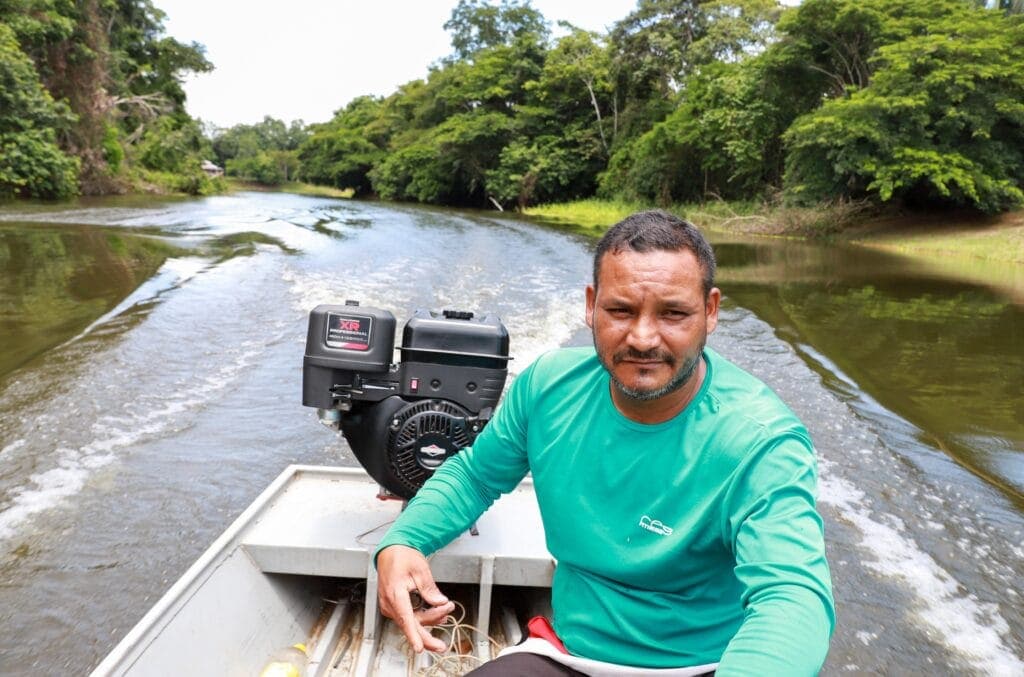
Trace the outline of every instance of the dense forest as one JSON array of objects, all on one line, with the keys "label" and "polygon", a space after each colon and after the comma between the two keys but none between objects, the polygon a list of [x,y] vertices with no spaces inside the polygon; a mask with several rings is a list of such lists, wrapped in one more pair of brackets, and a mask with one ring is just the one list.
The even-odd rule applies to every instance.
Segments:
[{"label": "dense forest", "polygon": [[212,69],[199,44],[186,45],[164,35],[164,14],[148,0],[0,0],[0,196],[61,198],[78,193],[94,194],[152,189],[198,193],[214,189],[200,167],[201,159],[209,154],[209,143],[196,122],[184,110],[183,75]]},{"label": "dense forest", "polygon": [[213,158],[232,175],[269,184],[298,179],[389,199],[445,204],[514,207],[597,196],[663,204],[713,199],[779,201],[798,204],[860,200],[916,206],[961,206],[992,213],[1024,204],[1024,0],[808,0],[787,9],[774,0],[643,0],[604,35],[548,21],[526,0],[459,0],[446,24],[454,52],[431,67],[427,78],[406,83],[386,97],[357,97],[326,122],[307,126],[266,118],[260,123],[201,133],[201,125],[184,114],[181,75],[211,68],[200,48],[162,36],[162,14],[147,0],[0,0],[0,145],[0,195],[54,196],[115,190],[162,178],[177,190],[208,191],[199,161]]}]

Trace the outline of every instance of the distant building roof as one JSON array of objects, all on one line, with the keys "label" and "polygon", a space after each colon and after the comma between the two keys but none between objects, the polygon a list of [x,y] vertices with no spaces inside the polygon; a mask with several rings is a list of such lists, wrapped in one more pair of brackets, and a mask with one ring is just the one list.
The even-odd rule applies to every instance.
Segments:
[{"label": "distant building roof", "polygon": [[208,160],[203,160],[201,164],[201,170],[211,178],[216,178],[224,175],[224,170],[219,166]]}]

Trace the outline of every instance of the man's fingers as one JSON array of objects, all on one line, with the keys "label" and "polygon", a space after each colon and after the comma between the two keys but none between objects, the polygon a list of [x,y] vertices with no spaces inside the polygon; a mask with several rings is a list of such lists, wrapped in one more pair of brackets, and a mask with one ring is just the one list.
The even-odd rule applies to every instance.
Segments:
[{"label": "man's fingers", "polygon": [[402,630],[414,652],[419,653],[424,649],[436,652],[447,650],[447,645],[443,640],[432,635],[425,625],[434,625],[445,617],[448,613],[442,608],[433,608],[413,614],[400,616],[395,619]]},{"label": "man's fingers", "polygon": [[[448,647],[447,643],[441,639],[433,636],[427,629],[420,625],[420,638],[422,642],[422,646],[428,650],[434,652],[444,652]],[[420,652],[414,647],[414,651]]]},{"label": "man's fingers", "polygon": [[[424,624],[432,625],[441,621],[454,607],[436,586],[427,560],[418,550],[395,544],[380,551],[376,561],[379,577],[378,594],[381,612],[392,619],[398,624],[414,651],[418,653],[426,648],[432,651],[442,651],[447,647],[443,641],[430,635]],[[415,606],[420,606],[421,600],[428,606],[416,612],[410,599],[412,592],[419,597]]]},{"label": "man's fingers", "polygon": [[408,612],[397,614],[393,617],[403,632],[410,644],[413,650],[417,653],[421,652],[424,647],[424,635],[427,634],[425,629],[416,618],[409,606]]},{"label": "man's fingers", "polygon": [[438,607],[429,607],[416,611],[412,610],[407,593],[397,592],[393,601],[395,605],[393,617],[399,626],[414,652],[419,653],[424,649],[437,652],[444,651],[448,645],[442,640],[431,635],[429,631],[425,626],[431,626],[439,623],[454,610],[454,603],[449,602]]},{"label": "man's fingers", "polygon": [[415,612],[415,616],[420,624],[426,626],[435,625],[442,622],[448,615],[454,611],[454,603],[448,602],[440,606],[424,608]]},{"label": "man's fingers", "polygon": [[439,590],[428,567],[423,570],[413,572],[413,579],[420,597],[431,607],[441,607],[449,602],[448,598]]}]

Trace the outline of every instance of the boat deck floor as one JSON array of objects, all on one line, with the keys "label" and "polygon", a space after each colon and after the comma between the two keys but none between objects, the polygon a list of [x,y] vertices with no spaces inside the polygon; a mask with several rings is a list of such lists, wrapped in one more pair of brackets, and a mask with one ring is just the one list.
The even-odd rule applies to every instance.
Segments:
[{"label": "boat deck floor", "polygon": [[434,631],[450,645],[443,655],[413,655],[397,625],[380,616],[376,602],[376,574],[371,558],[377,544],[400,511],[401,502],[377,499],[376,485],[359,470],[314,468],[297,470],[295,480],[283,486],[241,540],[241,546],[264,573],[340,577],[354,582],[339,587],[338,601],[322,621],[321,637],[310,637],[312,675],[433,675],[462,674],[521,638],[521,627],[530,614],[545,612],[549,604],[549,588],[554,565],[544,543],[543,529],[530,481],[497,501],[471,531],[431,557],[431,569],[438,584],[459,606],[451,621]]},{"label": "boat deck floor", "polygon": [[525,621],[534,615],[550,613],[547,589],[529,588],[499,588],[493,598],[487,637],[483,637],[471,621],[479,612],[479,592],[471,586],[462,585],[448,586],[445,593],[457,603],[456,611],[447,621],[433,630],[433,634],[446,642],[448,646],[444,652],[414,654],[398,626],[385,618],[375,630],[376,638],[368,640],[364,632],[366,618],[363,582],[340,582],[338,600],[325,599],[325,607],[308,640],[311,661],[308,674],[331,677],[348,677],[359,675],[434,677],[465,674],[506,647],[518,643],[522,638]]},{"label": "boat deck floor", "polygon": [[412,656],[396,627],[382,618],[377,606],[377,578],[371,555],[402,507],[399,501],[377,499],[378,486],[359,468],[292,466],[282,473],[156,604],[95,670],[94,675],[137,675],[190,674],[201,665],[206,674],[255,675],[274,651],[304,640],[310,648],[310,677],[329,675],[428,675],[459,674],[519,638],[519,626],[533,614],[547,610],[554,563],[545,547],[544,532],[530,479],[499,499],[480,519],[475,527],[432,556],[431,567],[436,582],[450,598],[463,604],[456,628],[436,631],[451,638],[452,649],[444,660],[428,655]]}]

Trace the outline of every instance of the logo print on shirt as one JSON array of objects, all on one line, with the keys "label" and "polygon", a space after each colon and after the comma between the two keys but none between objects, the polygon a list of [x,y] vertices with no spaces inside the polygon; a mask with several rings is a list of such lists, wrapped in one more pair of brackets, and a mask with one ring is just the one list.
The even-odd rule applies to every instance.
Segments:
[{"label": "logo print on shirt", "polygon": [[643,515],[639,522],[640,527],[657,534],[667,536],[673,534],[673,529],[664,524],[659,520],[652,520],[648,515]]}]

